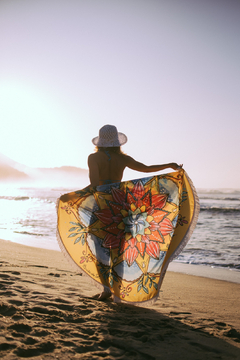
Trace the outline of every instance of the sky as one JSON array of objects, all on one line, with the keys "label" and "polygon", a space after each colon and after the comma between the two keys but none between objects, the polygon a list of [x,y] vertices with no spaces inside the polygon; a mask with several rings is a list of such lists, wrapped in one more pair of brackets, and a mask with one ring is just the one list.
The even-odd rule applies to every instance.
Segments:
[{"label": "sky", "polygon": [[[128,137],[128,143],[123,146],[123,151],[145,164],[181,163],[197,188],[240,188],[240,40],[240,2],[235,0],[35,0],[0,0],[0,113],[1,131],[0,152],[18,162],[31,167],[56,167],[64,165],[76,166],[87,169],[87,156],[95,150],[91,140],[98,135],[99,128],[106,124],[113,124]],[[125,179],[140,177],[129,169],[125,175]]]}]

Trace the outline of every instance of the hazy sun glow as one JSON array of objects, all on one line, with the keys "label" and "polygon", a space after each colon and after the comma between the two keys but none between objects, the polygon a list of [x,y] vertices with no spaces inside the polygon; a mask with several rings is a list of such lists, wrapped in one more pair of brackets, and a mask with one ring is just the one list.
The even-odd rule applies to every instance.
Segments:
[{"label": "hazy sun glow", "polygon": [[[131,0],[127,2],[102,0],[54,1],[2,0],[0,4],[0,31],[1,35],[0,84],[1,153],[22,164],[33,167],[50,167],[69,165],[87,168],[87,156],[95,149],[90,140],[98,134],[99,128],[107,123],[116,125],[129,139],[123,150],[139,160],[148,164],[171,162],[182,163],[197,187],[218,188],[240,188],[240,178],[239,162],[240,152],[239,134],[240,130],[240,73],[239,69],[240,57],[240,2],[231,0],[207,1],[174,0],[170,1],[145,1]],[[125,178],[136,177],[131,171],[127,171]]]}]

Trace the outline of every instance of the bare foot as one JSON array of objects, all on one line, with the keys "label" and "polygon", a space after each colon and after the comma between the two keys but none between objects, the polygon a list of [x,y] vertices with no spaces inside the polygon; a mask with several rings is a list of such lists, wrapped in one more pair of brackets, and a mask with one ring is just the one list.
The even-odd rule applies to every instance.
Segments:
[{"label": "bare foot", "polygon": [[112,293],[108,291],[104,291],[100,294],[97,294],[92,297],[92,298],[97,300],[102,301],[110,297],[111,297]]}]

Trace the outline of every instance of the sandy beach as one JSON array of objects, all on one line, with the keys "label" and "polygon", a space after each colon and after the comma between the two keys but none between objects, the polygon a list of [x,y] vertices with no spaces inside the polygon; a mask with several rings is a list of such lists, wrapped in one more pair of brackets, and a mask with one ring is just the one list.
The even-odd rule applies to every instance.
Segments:
[{"label": "sandy beach", "polygon": [[98,292],[97,288],[93,288],[89,283],[88,278],[76,273],[61,253],[57,251],[41,249],[21,245],[8,241],[0,240],[1,251],[0,268],[0,359],[26,358],[31,359],[161,359],[169,360],[208,359],[240,359],[240,284],[168,271],[164,280],[159,299],[152,307],[139,307],[114,303],[109,300],[102,302],[88,298]]}]

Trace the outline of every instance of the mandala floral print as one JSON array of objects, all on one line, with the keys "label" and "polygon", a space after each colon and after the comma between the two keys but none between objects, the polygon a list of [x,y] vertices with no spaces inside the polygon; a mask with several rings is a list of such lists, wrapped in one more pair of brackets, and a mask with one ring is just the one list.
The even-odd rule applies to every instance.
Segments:
[{"label": "mandala floral print", "polygon": [[124,192],[123,190],[112,188],[111,193],[112,197],[112,201],[108,201],[108,209],[100,209],[94,213],[104,226],[102,228],[106,233],[101,246],[111,249],[119,249],[119,255],[124,254],[124,259],[130,267],[140,254],[143,258],[146,252],[151,257],[155,259],[159,258],[161,247],[164,242],[164,237],[172,232],[174,227],[171,221],[167,218],[168,212],[163,210],[167,200],[167,194],[157,194],[153,195],[149,189],[145,190],[141,181],[138,181],[131,191]]}]

